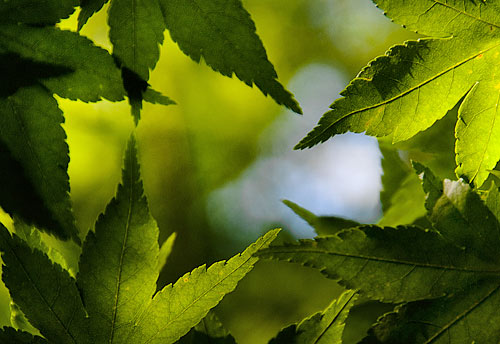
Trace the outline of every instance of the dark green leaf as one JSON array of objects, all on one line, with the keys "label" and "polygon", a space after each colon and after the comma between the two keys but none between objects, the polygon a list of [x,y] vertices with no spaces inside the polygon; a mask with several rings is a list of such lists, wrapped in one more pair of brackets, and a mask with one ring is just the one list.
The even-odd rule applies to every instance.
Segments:
[{"label": "dark green leaf", "polygon": [[160,6],[157,0],[144,0],[140,1],[130,0],[113,0],[109,9],[108,18],[110,40],[113,45],[113,54],[118,60],[121,66],[128,68],[144,81],[149,81],[149,70],[154,68],[159,58],[159,46],[163,41],[163,33],[165,26]]},{"label": "dark green leaf", "polygon": [[179,340],[176,344],[236,344],[234,337],[225,329],[220,321],[213,311],[212,311],[207,314],[207,316],[186,335]]},{"label": "dark green leaf", "polygon": [[78,282],[87,311],[90,317],[90,330],[97,343],[125,343],[137,316],[144,311],[156,290],[156,282],[158,275],[157,262],[159,252],[158,241],[158,229],[155,221],[150,215],[141,180],[135,145],[135,141],[131,139],[126,152],[122,179],[123,183],[119,187],[116,195],[99,218],[95,226],[95,232],[89,232],[83,246],[79,267]]},{"label": "dark green leaf", "polygon": [[47,27],[41,28],[22,25],[0,25],[0,53],[15,53],[25,59],[40,63],[55,65],[74,71],[71,73],[43,79],[39,81],[52,92],[64,98],[87,101],[98,101],[103,98],[113,101],[118,101],[124,98],[125,92],[121,75],[112,58],[107,51],[94,45],[92,41],[74,32],[63,30],[53,27]]},{"label": "dark green leaf", "polygon": [[437,230],[447,239],[486,261],[499,262],[498,248],[500,244],[500,234],[498,221],[476,193],[472,191],[469,185],[459,181],[439,180],[431,171],[420,164],[416,163],[414,165],[422,180],[424,189],[427,194],[426,205],[429,219]]},{"label": "dark green leaf", "polygon": [[445,344],[498,343],[500,339],[500,316],[498,312],[498,305],[500,301],[500,287],[498,281],[485,280],[471,288],[450,297],[446,297],[435,300],[422,301],[406,304],[397,308],[395,312],[387,314],[380,319],[369,332],[369,336],[363,340],[361,344],[396,344],[400,343],[413,344]]},{"label": "dark green leaf", "polygon": [[318,237],[313,240],[302,240],[297,244],[271,247],[257,253],[261,257],[295,262],[318,269],[328,277],[336,279],[343,285],[350,289],[358,289],[372,299],[393,303],[438,297],[463,288],[475,282],[482,276],[499,274],[498,268],[490,262],[484,262],[451,244],[435,232],[414,227],[383,228],[372,226],[366,226],[340,232],[335,236]]},{"label": "dark green leaf", "polygon": [[355,291],[346,291],[330,304],[323,312],[319,312],[304,320],[297,325],[291,325],[280,332],[277,337],[271,340],[269,344],[342,344],[342,336],[347,316],[356,299],[356,295]]},{"label": "dark green leaf", "polygon": [[[19,306],[32,325],[36,327],[45,338],[56,343],[75,343],[77,338],[85,338],[88,334],[85,310],[81,301],[79,292],[74,281],[67,272],[58,265],[52,263],[46,255],[37,250],[33,250],[15,235],[11,236],[5,227],[0,226],[0,248],[4,265],[2,279],[9,290],[13,301]],[[84,340],[78,343],[86,343]]]},{"label": "dark green leaf", "polygon": [[14,24],[21,23],[35,25],[52,25],[58,22],[62,19],[68,18],[74,11],[76,6],[78,6],[78,0],[5,0],[0,3],[0,23],[10,23]]},{"label": "dark green leaf", "polygon": [[298,113],[303,113],[293,97],[277,80],[277,75],[272,64],[268,60],[266,52],[260,39],[257,35],[255,26],[248,12],[244,9],[240,0],[207,0],[203,1],[183,0],[159,0],[165,19],[166,26],[172,38],[179,46],[183,52],[197,62],[203,58],[208,65],[222,74],[230,77],[234,74],[241,80],[250,86],[254,84],[266,95],[270,95],[277,103],[285,106]]},{"label": "dark green leaf", "polygon": [[46,340],[38,336],[34,336],[27,332],[20,331],[10,327],[3,327],[0,331],[0,343],[17,344],[49,344]]},{"label": "dark green leaf", "polygon": [[34,224],[41,229],[62,239],[73,238],[76,242],[80,242],[71,209],[71,202],[69,196],[69,178],[66,172],[69,160],[65,133],[61,125],[64,119],[55,99],[44,89],[39,86],[20,88],[16,93],[6,98],[0,98],[0,163],[3,167],[0,171],[0,205],[9,213],[17,215],[30,224]]},{"label": "dark green leaf", "polygon": [[109,0],[80,0],[80,4],[81,10],[78,17],[78,31],[80,31],[85,24],[86,24],[88,20],[92,15],[100,10]]}]

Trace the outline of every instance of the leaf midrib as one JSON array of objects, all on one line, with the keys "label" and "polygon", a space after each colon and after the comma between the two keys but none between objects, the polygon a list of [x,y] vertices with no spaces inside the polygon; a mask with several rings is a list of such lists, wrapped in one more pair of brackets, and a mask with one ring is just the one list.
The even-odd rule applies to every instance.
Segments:
[{"label": "leaf midrib", "polygon": [[[479,17],[474,16],[471,14],[459,9],[452,6],[446,3],[444,3],[438,0],[433,0],[434,3],[450,9],[455,11],[459,13],[460,14],[467,16],[473,19],[489,25],[493,26],[497,28],[500,28],[500,25],[489,22]],[[479,6],[483,5],[480,2]]]},{"label": "leaf midrib", "polygon": [[60,324],[64,331],[69,337],[73,343],[77,343],[76,340],[69,330],[64,324],[57,314],[36,285],[28,272],[25,268],[15,251],[10,244],[9,240],[4,240],[9,247],[13,255],[32,286],[46,305],[46,306],[53,315],[59,324]]},{"label": "leaf midrib", "polygon": [[[110,331],[109,343],[113,343],[115,331],[115,327],[118,310],[118,302],[121,286],[122,275],[123,269],[123,263],[125,251],[126,247],[127,247],[128,235],[130,227],[132,210],[133,194],[133,187],[130,188],[129,198],[127,220],[125,226],[125,230],[123,243],[120,254],[120,260],[118,268],[118,276],[116,284],[116,291],[114,299],[113,313],[111,326]],[[134,186],[134,174],[132,169],[129,175],[130,184],[129,185]]]},{"label": "leaf midrib", "polygon": [[[480,51],[469,57],[453,65],[431,77],[425,80],[403,92],[399,94],[381,102],[352,111],[344,115],[331,123],[319,133],[310,138],[307,142],[313,141],[315,137],[318,137],[323,135],[331,129],[335,125],[346,118],[365,111],[371,110],[376,108],[390,103],[405,96],[406,95],[418,89],[440,77],[445,74],[457,68],[475,58],[480,55],[485,53],[499,46],[500,46],[500,43],[499,43]],[[362,78],[357,78],[353,80],[364,79]],[[340,99],[346,99],[345,97]],[[333,109],[329,111],[335,111]],[[448,40],[446,39],[440,39],[443,40]],[[304,142],[302,145],[306,143]]]},{"label": "leaf midrib", "polygon": [[377,257],[358,254],[354,254],[328,251],[329,250],[311,249],[300,248],[298,249],[273,249],[268,251],[264,251],[260,254],[270,253],[268,254],[291,254],[306,253],[311,254],[332,255],[342,257],[357,259],[363,259],[363,260],[394,264],[405,265],[416,267],[442,270],[459,271],[457,272],[474,273],[487,274],[500,275],[500,270],[493,270],[473,269],[464,267],[450,266],[419,262],[415,262],[404,260],[399,260],[388,258]]},{"label": "leaf midrib", "polygon": [[[151,342],[161,331],[165,330],[168,326],[179,318],[189,309],[201,299],[213,290],[234,273],[238,270],[251,259],[255,259],[254,255],[250,255],[249,257],[242,262],[231,271],[227,275],[222,278],[215,284],[208,289],[199,296],[188,305],[179,313],[174,317],[170,319],[166,323],[161,329],[157,330],[157,332],[144,342],[146,344]],[[274,241],[274,237],[270,237],[268,240],[263,242],[256,251],[258,251],[261,247],[265,246],[270,242]],[[229,261],[223,263],[226,265]],[[150,303],[149,307],[154,304]],[[208,267],[206,271],[208,273]],[[173,288],[174,286],[170,287]]]}]

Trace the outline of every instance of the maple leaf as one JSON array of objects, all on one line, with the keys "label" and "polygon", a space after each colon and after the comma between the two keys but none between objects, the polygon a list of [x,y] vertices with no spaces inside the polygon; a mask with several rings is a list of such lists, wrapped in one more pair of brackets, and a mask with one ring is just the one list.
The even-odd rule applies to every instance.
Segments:
[{"label": "maple leaf", "polygon": [[314,344],[341,344],[345,321],[353,305],[357,298],[356,291],[348,290],[342,294],[335,300],[322,312],[316,313],[310,317],[305,319],[298,324],[291,325],[281,330],[279,334],[268,343],[270,344],[297,344],[301,343]]},{"label": "maple leaf", "polygon": [[[129,142],[125,158],[122,184],[102,215],[98,218],[94,232],[89,232],[83,246],[76,280],[58,264],[51,261],[46,254],[30,245],[15,234],[11,235],[4,226],[0,226],[0,248],[4,265],[2,278],[10,293],[12,299],[28,320],[50,343],[174,343],[205,317],[209,310],[217,305],[224,295],[234,290],[238,282],[251,270],[258,259],[252,254],[268,245],[278,235],[278,230],[270,231],[241,253],[226,261],[217,262],[208,268],[201,266],[186,274],[174,284],[170,284],[155,294],[160,265],[165,261],[170,243],[165,244],[159,260],[158,229],[155,221],[150,215],[141,180],[134,139]],[[45,342],[42,338],[34,337],[27,333],[5,328],[0,333],[9,342],[28,340]]]},{"label": "maple leaf", "polygon": [[375,0],[376,5],[384,10],[386,15],[396,22],[416,32],[433,37],[411,41],[393,47],[384,55],[370,62],[351,82],[341,94],[343,97],[333,103],[330,110],[320,120],[318,124],[295,148],[301,149],[311,147],[335,135],[349,131],[366,133],[378,137],[389,136],[393,142],[403,141],[426,129],[441,118],[465,96],[459,110],[456,131],[456,146],[457,176],[466,178],[477,186],[481,186],[500,157],[500,123],[496,121],[499,95],[498,88],[499,82],[496,70],[500,60],[500,18],[499,14],[500,2],[423,0],[419,1],[387,0]]},{"label": "maple leaf", "polygon": [[[121,0],[111,0],[108,21],[110,28],[110,39],[113,45],[113,52],[122,67],[126,68],[137,76],[135,86],[148,82],[149,71],[153,69],[159,58],[159,46],[163,41],[163,33],[166,28],[173,39],[184,53],[198,63],[203,58],[212,69],[230,77],[234,74],[248,86],[255,84],[266,95],[270,95],[278,104],[283,105],[298,113],[303,113],[293,97],[277,80],[277,73],[268,58],[264,47],[256,32],[255,25],[240,0],[232,0],[228,1],[214,0],[197,1],[193,0],[149,0],[143,1]],[[105,4],[107,0],[86,0],[81,3],[82,10],[79,17],[78,29],[81,29],[88,19]],[[131,100],[134,116],[138,120],[142,98],[137,96]]]},{"label": "maple leaf", "polygon": [[[411,226],[389,227],[365,226],[344,230],[333,236],[320,236],[312,240],[302,240],[296,244],[270,247],[258,252],[258,256],[301,263],[318,269],[324,274],[349,288],[355,289],[371,299],[394,303],[402,303],[394,312],[386,315],[377,322],[363,343],[450,343],[472,343],[491,343],[500,341],[497,306],[500,301],[500,256],[497,251],[500,244],[499,206],[500,194],[498,187],[490,188],[485,203],[469,185],[461,181],[441,180],[421,164],[413,164],[423,183],[423,188],[426,194],[425,206],[431,230]],[[490,324],[486,330],[483,323]]]}]

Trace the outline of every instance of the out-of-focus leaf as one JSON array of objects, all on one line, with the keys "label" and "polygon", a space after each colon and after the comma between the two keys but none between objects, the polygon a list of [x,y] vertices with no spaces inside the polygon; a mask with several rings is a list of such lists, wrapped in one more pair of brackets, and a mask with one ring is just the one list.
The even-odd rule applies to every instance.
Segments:
[{"label": "out-of-focus leaf", "polygon": [[49,344],[44,338],[37,336],[33,336],[32,334],[9,327],[3,327],[0,331],[0,343],[19,344]]},{"label": "out-of-focus leaf", "polygon": [[159,250],[158,259],[158,273],[160,273],[163,268],[164,268],[171,253],[177,236],[175,232],[173,232],[161,246]]},{"label": "out-of-focus leaf", "polygon": [[80,6],[81,10],[78,17],[78,31],[80,31],[85,24],[86,24],[88,20],[92,15],[100,10],[109,0],[80,0]]},{"label": "out-of-focus leaf", "polygon": [[346,291],[330,304],[323,312],[319,312],[304,320],[301,323],[292,325],[286,328],[279,333],[276,338],[272,339],[269,344],[342,344],[342,336],[347,316],[356,299],[356,291]]},{"label": "out-of-focus leaf", "polygon": [[340,231],[347,228],[351,228],[360,226],[361,224],[355,221],[338,217],[328,216],[317,216],[311,212],[295,203],[287,200],[283,200],[283,203],[289,207],[293,211],[315,229],[315,232],[319,235],[328,235],[335,234]]},{"label": "out-of-focus leaf", "polygon": [[176,342],[176,344],[237,344],[234,338],[223,326],[223,325],[213,311],[210,311],[205,318],[186,335]]},{"label": "out-of-focus leaf", "polygon": [[230,78],[234,74],[241,80],[250,86],[254,84],[266,95],[270,95],[277,103],[285,106],[298,113],[303,113],[293,97],[277,80],[277,74],[273,66],[269,61],[265,50],[260,39],[257,35],[255,25],[248,12],[244,9],[240,0],[209,0],[198,2],[187,0],[159,0],[165,19],[166,26],[172,38],[179,46],[183,52],[198,63],[202,58],[213,69]]},{"label": "out-of-focus leaf", "polygon": [[34,224],[39,228],[62,239],[73,238],[77,243],[79,240],[74,222],[69,195],[69,178],[67,174],[67,170],[69,159],[65,133],[61,125],[64,119],[55,99],[43,88],[38,86],[20,88],[15,94],[5,98],[0,98],[0,162],[3,167],[0,171],[0,204],[6,212],[17,215],[30,224]]}]

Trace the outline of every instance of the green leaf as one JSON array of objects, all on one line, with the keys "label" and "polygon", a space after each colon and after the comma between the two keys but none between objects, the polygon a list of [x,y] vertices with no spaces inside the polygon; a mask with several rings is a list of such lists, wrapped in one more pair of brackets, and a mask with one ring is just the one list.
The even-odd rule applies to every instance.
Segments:
[{"label": "green leaf", "polygon": [[90,101],[95,102],[103,98],[113,101],[118,101],[124,99],[125,92],[121,75],[112,58],[107,51],[94,45],[92,41],[74,32],[63,30],[53,27],[32,27],[24,25],[0,25],[0,53],[15,53],[25,59],[39,63],[52,64],[72,70],[72,73],[57,76],[40,80],[42,84],[52,92],[64,98],[75,100]]},{"label": "green leaf", "polygon": [[79,266],[78,283],[86,309],[90,316],[90,330],[96,342],[125,343],[136,317],[144,311],[156,290],[156,281],[158,276],[157,261],[159,252],[157,224],[150,214],[140,175],[139,166],[136,156],[135,140],[131,138],[125,155],[122,183],[119,187],[116,195],[107,206],[105,212],[98,219],[95,226],[95,232],[89,232],[83,246]]},{"label": "green leaf", "polygon": [[342,344],[342,336],[347,316],[357,297],[355,291],[346,291],[330,304],[323,312],[319,312],[304,320],[297,325],[292,325],[286,328],[279,333],[276,338],[272,339],[269,344],[335,344]]},{"label": "green leaf", "polygon": [[422,189],[421,184],[411,167],[400,158],[399,151],[384,142],[380,141],[379,146],[383,156],[382,163],[383,174],[381,179],[383,187],[380,196],[384,213],[378,224],[382,226],[395,226],[403,224],[413,224],[415,220],[425,215],[424,200],[425,195]]},{"label": "green leaf", "polygon": [[78,234],[71,209],[71,202],[69,196],[69,178],[66,172],[69,160],[65,133],[61,125],[64,119],[55,99],[43,88],[39,86],[20,88],[16,93],[6,98],[0,98],[0,162],[3,167],[0,173],[0,204],[6,212],[17,215],[30,224],[34,224],[39,228],[62,239],[67,239],[71,238],[79,242]]},{"label": "green leaf", "polygon": [[344,229],[356,227],[360,226],[361,224],[355,221],[350,220],[338,217],[324,216],[317,216],[311,212],[295,203],[287,200],[283,200],[283,203],[286,205],[299,216],[307,222],[310,226],[314,228],[316,233],[319,235],[326,235],[335,234],[340,231]]},{"label": "green leaf", "polygon": [[297,113],[303,113],[293,97],[277,80],[277,74],[273,66],[269,61],[265,50],[260,39],[257,35],[255,25],[248,12],[244,9],[240,0],[208,0],[204,1],[182,0],[159,0],[164,16],[166,26],[173,40],[178,43],[181,50],[198,63],[202,58],[213,69],[230,78],[234,74],[241,80],[250,86],[254,83],[265,95],[269,95],[279,104],[284,105]]},{"label": "green leaf", "polygon": [[10,314],[11,314],[10,318],[11,324],[15,329],[25,331],[34,334],[39,334],[37,330],[29,323],[21,309],[15,303],[11,301],[9,305],[10,307]]},{"label": "green leaf", "polygon": [[416,31],[436,37],[446,37],[439,39],[421,39],[393,47],[383,56],[377,58],[366,66],[341,94],[344,97],[331,104],[331,110],[322,117],[319,123],[295,148],[300,149],[311,147],[335,135],[349,131],[366,133],[377,137],[390,136],[393,142],[403,141],[428,128],[467,95],[460,109],[456,132],[457,141],[456,160],[458,164],[457,175],[465,177],[476,185],[481,186],[500,157],[500,151],[496,146],[496,139],[499,130],[495,118],[498,89],[497,67],[500,56],[499,4],[494,2],[456,1],[423,1],[377,0],[377,4],[395,21]]},{"label": "green leaf", "polygon": [[425,195],[422,189],[421,183],[415,173],[410,173],[405,178],[397,190],[392,196],[390,201],[391,206],[385,211],[383,216],[377,224],[381,226],[395,226],[403,224],[413,224],[418,219],[426,215],[426,210],[424,206],[425,200]]},{"label": "green leaf", "polygon": [[7,0],[0,2],[0,22],[5,23],[10,23],[14,24],[21,23],[35,25],[51,25],[55,24],[61,20],[69,17],[74,12],[75,8],[78,4],[78,0]]},{"label": "green leaf", "polygon": [[19,344],[42,344],[49,343],[41,337],[37,336],[33,336],[33,335],[27,332],[17,330],[10,327],[3,327],[0,331],[0,343]]},{"label": "green leaf", "polygon": [[318,269],[328,277],[337,280],[349,289],[358,289],[372,299],[394,303],[439,297],[458,290],[477,282],[483,276],[499,274],[498,268],[492,263],[482,261],[451,244],[437,232],[422,229],[415,227],[382,228],[374,226],[367,226],[343,231],[334,236],[318,237],[313,240],[302,240],[297,244],[271,247],[257,252],[260,257],[295,262]]},{"label": "green leaf", "polygon": [[[3,279],[11,294],[13,300],[20,308],[30,323],[34,325],[46,339],[55,343],[159,343],[166,344],[173,343],[203,319],[211,308],[215,307],[226,294],[233,291],[239,281],[252,269],[258,258],[253,256],[258,250],[267,247],[275,238],[280,230],[270,231],[245,250],[228,261],[217,262],[207,269],[202,266],[185,275],[173,285],[169,285],[154,296],[159,264],[158,229],[149,212],[140,176],[140,169],[136,154],[135,141],[132,136],[125,155],[123,174],[123,184],[119,186],[117,194],[97,221],[94,232],[90,231],[83,246],[79,273],[76,281],[58,265],[52,263],[46,255],[37,249],[33,249],[16,235],[11,236],[5,227],[0,226],[0,248],[5,266],[3,270]],[[166,247],[161,254],[165,255]]]},{"label": "green leaf", "polygon": [[410,30],[426,35],[440,37],[453,37],[470,36],[470,29],[483,29],[490,34],[496,34],[497,29],[500,28],[500,5],[497,1],[483,0],[473,1],[449,0],[445,1],[437,0],[374,0],[378,7],[384,10],[385,14],[395,22],[403,25]]},{"label": "green leaf", "polygon": [[394,148],[379,141],[379,147],[382,154],[382,158],[381,162],[383,173],[381,178],[383,187],[380,194],[382,209],[385,213],[392,205],[391,199],[400,188],[402,183],[410,173],[412,173],[410,166],[406,165],[400,157],[399,152]]},{"label": "green leaf", "polygon": [[259,239],[242,253],[235,256],[227,261],[221,261],[213,264],[208,269],[203,265],[184,275],[174,284],[169,284],[157,294],[137,321],[133,332],[128,339],[131,342],[141,342],[166,344],[173,343],[186,333],[201,320],[205,317],[209,310],[218,304],[225,294],[233,291],[239,281],[252,269],[258,258],[253,256],[258,251],[267,247],[275,238],[280,230],[276,229],[269,232]]},{"label": "green leaf", "polygon": [[88,20],[92,15],[100,10],[109,0],[80,0],[80,6],[81,10],[78,17],[78,26],[77,28],[79,32],[85,24],[86,24]]},{"label": "green leaf", "polygon": [[451,297],[446,297],[434,300],[416,302],[402,305],[393,312],[385,315],[375,324],[369,332],[369,336],[363,340],[361,344],[394,344],[398,343],[417,344],[444,344],[496,343],[500,341],[500,317],[497,306],[500,301],[500,288],[498,280],[494,281],[486,280],[475,286]]},{"label": "green leaf", "polygon": [[456,135],[457,139],[456,146],[457,176],[463,176],[478,186],[481,186],[488,176],[491,169],[494,168],[500,156],[500,122],[497,122],[498,112],[498,104],[500,100],[500,91],[492,92],[496,86],[496,82],[479,82],[472,89],[465,98],[460,108],[460,113],[456,128]]},{"label": "green leaf", "polygon": [[236,344],[234,337],[226,330],[214,312],[210,311],[205,318],[186,335],[176,342],[176,344]]},{"label": "green leaf", "polygon": [[113,54],[118,60],[121,65],[127,68],[139,76],[143,81],[148,81],[149,77],[149,70],[154,68],[159,58],[159,46],[163,41],[163,33],[165,26],[160,6],[157,0],[144,0],[140,1],[130,0],[113,0],[109,9],[108,16],[108,22],[110,29],[109,34],[111,42],[113,45]]},{"label": "green leaf", "polygon": [[427,194],[426,205],[429,219],[437,230],[447,239],[482,259],[486,261],[499,262],[498,248],[500,244],[500,234],[498,221],[476,193],[472,191],[469,185],[459,181],[440,180],[428,169],[420,164],[414,163],[415,169],[422,179],[424,189]]},{"label": "green leaf", "polygon": [[165,266],[169,257],[171,253],[177,236],[175,232],[173,232],[161,246],[159,250],[158,259],[157,270],[159,274]]},{"label": "green leaf", "polygon": [[85,310],[81,301],[79,292],[74,281],[69,274],[58,265],[51,262],[46,255],[37,250],[33,250],[29,247],[15,234],[11,236],[5,227],[0,226],[0,250],[2,251],[3,267],[2,279],[9,290],[12,300],[19,306],[30,322],[49,341],[59,343],[75,343],[75,338],[83,338],[88,335]]}]

